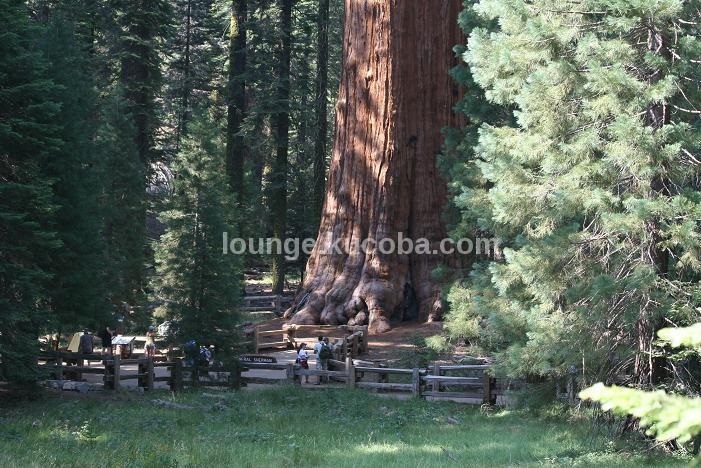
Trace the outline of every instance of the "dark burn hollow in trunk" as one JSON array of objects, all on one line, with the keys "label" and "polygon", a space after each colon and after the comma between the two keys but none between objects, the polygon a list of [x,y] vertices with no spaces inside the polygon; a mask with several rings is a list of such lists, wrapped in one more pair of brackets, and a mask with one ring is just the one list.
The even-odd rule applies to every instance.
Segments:
[{"label": "dark burn hollow in trunk", "polygon": [[[376,246],[363,252],[351,247],[365,239],[397,239],[399,234],[412,239],[427,238],[434,250],[446,235],[441,216],[447,193],[446,183],[439,175],[435,162],[442,145],[441,128],[459,123],[451,108],[459,99],[459,91],[448,73],[456,63],[452,49],[464,39],[456,21],[462,4],[459,0],[408,1],[403,0],[346,0],[342,75],[336,113],[336,129],[333,153],[318,239],[307,265],[305,279],[294,306],[285,314],[298,324],[369,324],[373,333],[390,330],[390,321],[404,319],[406,314],[417,315],[422,321],[438,318],[441,312],[439,287],[431,281],[431,272],[441,259],[435,255],[383,253]],[[336,241],[344,253],[334,253],[332,247]]]}]

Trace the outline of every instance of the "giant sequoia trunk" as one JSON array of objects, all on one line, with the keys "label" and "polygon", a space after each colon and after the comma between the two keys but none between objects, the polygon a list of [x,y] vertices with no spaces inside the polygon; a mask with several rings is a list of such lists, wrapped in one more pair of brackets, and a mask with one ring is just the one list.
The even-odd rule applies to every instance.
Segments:
[{"label": "giant sequoia trunk", "polygon": [[[430,273],[441,258],[431,255],[384,253],[371,245],[364,251],[353,246],[364,239],[397,239],[399,233],[411,239],[427,238],[433,250],[446,234],[440,215],[446,198],[446,184],[437,171],[435,162],[442,145],[441,128],[456,124],[452,108],[459,98],[457,87],[451,81],[449,71],[455,64],[452,46],[464,42],[457,21],[461,0],[346,0],[343,63],[334,147],[318,239],[308,263],[304,284],[295,304],[286,314],[295,323],[360,324],[369,323],[372,333],[390,330],[390,322],[414,315],[423,320],[437,318],[441,310],[438,287],[431,281]],[[341,253],[333,248],[334,243],[340,247]]]}]

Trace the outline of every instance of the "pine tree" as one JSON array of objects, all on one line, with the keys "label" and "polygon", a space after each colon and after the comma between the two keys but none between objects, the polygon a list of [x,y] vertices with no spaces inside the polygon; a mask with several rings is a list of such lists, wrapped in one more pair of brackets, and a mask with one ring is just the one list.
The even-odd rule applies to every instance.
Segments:
[{"label": "pine tree", "polygon": [[141,161],[148,173],[151,164],[157,159],[155,137],[157,108],[156,99],[160,92],[162,81],[160,65],[162,39],[166,35],[171,22],[171,12],[168,4],[162,0],[147,1],[141,0],[115,0],[114,5],[121,31],[119,38],[120,82],[129,113],[134,122],[135,140]]},{"label": "pine tree", "polygon": [[146,215],[146,204],[144,196],[144,181],[146,177],[133,136],[134,132],[133,122],[128,113],[118,87],[114,95],[105,101],[101,107],[100,125],[97,138],[98,151],[103,162],[103,191],[100,197],[103,216],[103,235],[106,248],[106,264],[109,275],[106,280],[109,298],[114,310],[121,313],[126,305],[141,303],[144,288],[145,238],[144,226]]},{"label": "pine tree", "polygon": [[524,3],[504,0],[483,0],[474,9],[495,27],[473,29],[465,56],[475,80],[492,104],[515,108],[515,122],[481,126],[476,151],[481,176],[487,182],[490,223],[510,244],[504,251],[504,260],[473,271],[475,294],[470,297],[477,317],[483,319],[482,343],[495,352],[504,370],[513,375],[559,376],[575,365],[587,380],[629,370],[638,383],[651,383],[662,374],[653,356],[652,339],[664,320],[685,324],[697,320],[700,239],[699,226],[701,203],[699,168],[701,138],[697,121],[699,67],[695,60],[700,50],[698,12],[692,2],[673,0],[644,4],[623,0],[584,1],[574,7],[551,0]]},{"label": "pine tree", "polygon": [[232,9],[229,36],[229,62],[227,96],[227,130],[226,153],[226,166],[232,193],[236,198],[236,203],[242,204],[244,193],[244,162],[246,154],[246,145],[242,131],[242,127],[246,114],[246,78],[247,56],[248,4],[247,0],[232,0]]},{"label": "pine tree", "polygon": [[[469,67],[463,61],[451,71],[452,78],[463,88],[463,98],[454,109],[465,115],[466,121],[458,128],[444,129],[446,139],[444,149],[439,159],[439,166],[449,183],[450,197],[444,216],[447,221],[451,238],[457,239],[498,238],[500,248],[486,255],[473,255],[452,269],[440,268],[433,273],[446,280],[453,279],[444,293],[450,308],[446,316],[446,332],[455,342],[464,341],[472,345],[478,345],[481,332],[480,323],[483,317],[481,307],[485,298],[491,298],[494,294],[488,273],[484,272],[492,261],[501,259],[501,248],[508,247],[513,239],[508,236],[502,225],[494,220],[488,193],[493,184],[482,175],[481,166],[485,161],[476,150],[480,127],[484,125],[496,125],[513,124],[513,106],[498,105],[489,101],[482,90],[475,82]],[[471,8],[466,8],[459,15],[459,24],[467,36],[477,27],[491,31],[496,26],[480,16]],[[467,45],[460,44],[455,47],[456,56],[462,57],[467,50]]]},{"label": "pine tree", "polygon": [[316,119],[316,133],[314,141],[313,184],[313,210],[315,219],[320,217],[322,211],[325,192],[327,162],[328,152],[327,148],[328,134],[328,100],[329,72],[328,68],[329,58],[329,29],[330,7],[329,0],[319,0],[317,16],[317,60],[315,105]]},{"label": "pine tree", "polygon": [[53,181],[54,202],[57,206],[55,225],[57,236],[64,246],[52,256],[49,267],[53,277],[50,288],[56,330],[73,330],[86,326],[95,329],[106,322],[110,312],[106,282],[110,271],[105,260],[102,228],[104,220],[99,195],[103,190],[103,160],[95,142],[97,130],[97,98],[91,76],[87,73],[89,57],[77,31],[75,20],[62,10],[54,11],[43,40],[43,49],[49,63],[48,72],[58,87],[56,98],[61,106],[56,118],[61,124],[60,137],[63,143],[59,151],[53,153],[41,170]]},{"label": "pine tree", "polygon": [[[135,146],[141,165],[140,171],[141,179],[135,180],[122,178],[129,173],[133,174],[129,152],[125,155],[126,161],[114,163],[127,170],[114,177],[112,188],[117,196],[129,191],[129,196],[117,202],[127,210],[115,213],[116,217],[128,224],[119,226],[112,224],[107,227],[113,232],[127,231],[127,241],[115,240],[128,250],[129,256],[114,259],[129,268],[120,271],[119,286],[113,293],[112,301],[131,315],[142,326],[147,320],[146,309],[140,307],[147,284],[147,268],[152,253],[148,251],[147,230],[147,220],[155,217],[147,211],[151,200],[147,199],[147,188],[150,189],[156,163],[163,159],[157,140],[160,112],[159,99],[162,88],[163,43],[167,38],[172,20],[170,5],[162,0],[149,1],[139,0],[112,0],[111,6],[115,19],[111,48],[116,58],[116,84],[111,91],[111,95],[124,101],[119,110],[128,116],[129,125],[125,126],[121,116],[114,116],[121,131],[131,130],[132,143],[127,148]],[[140,243],[141,253],[135,250]],[[139,189],[136,185],[137,181],[141,184]],[[112,250],[119,256],[119,250]]]},{"label": "pine tree", "polygon": [[60,245],[54,233],[53,219],[55,208],[52,198],[51,180],[43,175],[42,167],[60,147],[59,130],[56,119],[60,108],[56,98],[57,86],[47,78],[45,61],[37,47],[40,33],[37,26],[28,21],[24,2],[13,0],[0,0],[0,21],[3,26],[0,36],[0,152],[0,307],[2,314],[0,325],[0,378],[15,383],[31,382],[36,378],[35,355],[38,334],[50,320],[47,285],[51,277],[45,266],[48,259]]},{"label": "pine tree", "polygon": [[209,119],[191,122],[191,130],[172,166],[176,175],[172,195],[166,204],[167,208],[162,214],[161,219],[167,230],[155,247],[156,273],[153,283],[156,300],[162,303],[167,316],[177,322],[177,339],[182,342],[193,339],[202,344],[213,345],[226,352],[235,341],[236,306],[240,289],[241,267],[240,256],[222,252],[222,240],[225,232],[230,240],[237,236],[232,222],[234,215],[228,194],[223,147],[216,135],[216,128]]},{"label": "pine tree", "polygon": [[[290,84],[290,71],[292,40],[292,12],[295,0],[280,0],[280,46],[277,52],[278,65],[277,70],[276,110],[273,115],[274,138],[276,147],[271,169],[271,176],[270,180],[271,188],[269,204],[271,218],[273,238],[285,241],[287,230],[288,163],[290,116],[289,112]],[[274,294],[283,293],[286,267],[284,255],[281,251],[272,255],[272,290]]]},{"label": "pine tree", "polygon": [[164,149],[170,153],[178,151],[181,139],[187,134],[187,126],[193,110],[206,105],[217,86],[223,79],[222,69],[225,53],[221,39],[225,22],[217,12],[217,3],[213,0],[179,0],[172,3],[173,30],[163,48],[169,52],[163,66],[165,70],[163,78],[165,85],[164,116],[165,122],[162,123],[168,130]]}]

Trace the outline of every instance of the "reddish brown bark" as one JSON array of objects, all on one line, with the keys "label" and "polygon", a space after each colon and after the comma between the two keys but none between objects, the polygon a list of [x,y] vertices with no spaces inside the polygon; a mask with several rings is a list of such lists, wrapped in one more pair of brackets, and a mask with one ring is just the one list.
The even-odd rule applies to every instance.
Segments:
[{"label": "reddish brown bark", "polygon": [[[372,332],[388,331],[392,320],[401,320],[414,309],[422,320],[436,318],[440,313],[439,288],[431,281],[430,273],[440,259],[436,256],[384,254],[374,247],[364,252],[351,248],[352,243],[367,239],[398,238],[398,232],[411,239],[428,238],[433,250],[446,233],[440,217],[446,198],[446,184],[437,171],[435,162],[442,145],[441,128],[458,123],[452,108],[460,93],[448,74],[455,63],[452,47],[465,41],[457,24],[461,0],[408,1],[404,0],[345,0],[346,12],[342,76],[336,114],[336,129],[333,153],[318,239],[308,263],[304,282],[295,306],[286,313],[296,323],[369,323]],[[345,253],[334,253],[331,246],[338,238]]]}]

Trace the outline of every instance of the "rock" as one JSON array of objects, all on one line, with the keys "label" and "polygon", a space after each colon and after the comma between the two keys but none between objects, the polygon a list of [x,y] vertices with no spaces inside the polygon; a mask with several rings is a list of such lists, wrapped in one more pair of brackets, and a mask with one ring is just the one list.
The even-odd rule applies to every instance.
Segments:
[{"label": "rock", "polygon": [[66,381],[68,382],[64,382],[61,388],[61,389],[65,391],[70,390],[76,390],[76,384],[78,383],[71,381]]},{"label": "rock", "polygon": [[83,394],[96,390],[96,387],[89,383],[85,382],[65,381],[60,388],[65,391],[77,391]]},{"label": "rock", "polygon": [[83,394],[87,393],[92,389],[90,384],[86,383],[79,383],[75,388],[77,391]]},{"label": "rock", "polygon": [[367,324],[367,316],[366,312],[362,311],[355,316],[355,321],[357,326],[362,326]]},{"label": "rock", "polygon": [[212,410],[213,411],[226,411],[228,408],[228,406],[221,401],[219,401],[213,405]]},{"label": "rock", "polygon": [[61,380],[49,380],[44,383],[49,387],[47,388],[56,389],[62,389],[64,382]]},{"label": "rock", "polygon": [[151,402],[157,406],[167,408],[174,409],[189,410],[196,408],[193,406],[187,405],[160,399],[156,399]]},{"label": "rock", "polygon": [[447,419],[447,421],[451,424],[459,424],[460,422],[458,419],[452,416],[448,416]]}]

